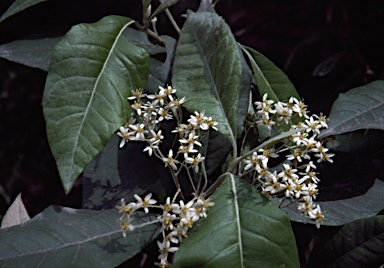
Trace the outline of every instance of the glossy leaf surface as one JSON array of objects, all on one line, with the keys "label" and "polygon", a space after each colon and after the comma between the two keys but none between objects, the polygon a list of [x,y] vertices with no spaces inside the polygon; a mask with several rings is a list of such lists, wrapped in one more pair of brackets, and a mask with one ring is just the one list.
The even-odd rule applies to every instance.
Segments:
[{"label": "glossy leaf surface", "polygon": [[50,61],[51,52],[53,48],[62,38],[44,38],[46,39],[30,40],[21,40],[1,45],[0,46],[0,57],[6,59],[10,61],[16,62],[27,66],[40,69],[47,72]]},{"label": "glossy leaf surface", "polygon": [[174,258],[174,267],[299,267],[295,240],[288,219],[284,213],[261,195],[257,189],[251,186],[246,182],[232,175],[228,176],[212,197],[212,201],[216,204],[208,210],[208,217],[204,220],[196,231],[192,231],[182,243]]},{"label": "glossy leaf surface", "polygon": [[369,84],[349,90],[345,93],[341,93],[334,103],[329,116],[328,128],[320,133],[319,137],[323,137],[327,136],[340,134],[360,129],[384,129],[384,81],[376,81]]},{"label": "glossy leaf surface", "polygon": [[137,88],[143,88],[148,78],[149,68],[149,56],[144,50],[135,46],[122,37],[122,32],[133,22],[128,18],[117,16],[109,16],[94,24],[81,24],[72,28],[59,44],[55,48],[53,52],[43,98],[43,105],[49,143],[57,164],[64,189],[69,192],[78,176],[89,162],[101,151],[112,135],[118,128],[126,122],[130,114],[131,108],[126,98],[131,94],[131,90]]},{"label": "glossy leaf surface", "polygon": [[[117,220],[119,216],[117,209],[106,210],[102,211],[80,210],[70,208],[51,206],[25,224],[5,229],[0,231],[0,267],[113,267],[118,265],[133,256],[158,235],[160,228],[155,216],[140,213],[135,217],[133,223],[137,228],[127,234],[124,238]],[[147,222],[153,222],[154,224],[146,225]]]},{"label": "glossy leaf surface", "polygon": [[242,71],[241,64],[241,60],[237,44],[228,26],[221,17],[216,14],[207,12],[189,14],[187,20],[182,29],[176,52],[175,60],[173,68],[173,75],[172,84],[178,89],[177,93],[179,97],[186,97],[187,101],[184,106],[191,112],[198,111],[206,111],[206,116],[209,116],[219,123],[217,127],[227,138],[231,142],[232,146],[236,146],[236,113],[237,113]]}]

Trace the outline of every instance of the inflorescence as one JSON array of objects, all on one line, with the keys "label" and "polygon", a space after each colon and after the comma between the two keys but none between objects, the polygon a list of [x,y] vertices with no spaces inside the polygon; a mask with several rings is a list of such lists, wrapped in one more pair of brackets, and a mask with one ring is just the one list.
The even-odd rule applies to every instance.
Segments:
[{"label": "inflorescence", "polygon": [[[208,179],[204,176],[200,176],[200,181],[196,182],[192,174],[201,172],[201,165],[205,158],[201,153],[203,133],[210,129],[216,130],[217,123],[211,117],[205,116],[205,112],[196,112],[187,120],[187,124],[182,123],[182,112],[181,105],[185,102],[184,98],[178,100],[175,94],[177,90],[168,85],[166,88],[159,87],[160,91],[156,94],[144,94],[141,89],[133,91],[133,95],[127,99],[133,102],[132,107],[134,111],[128,123],[120,128],[117,134],[122,138],[119,147],[121,148],[127,143],[133,141],[147,142],[144,152],[159,158],[169,170],[178,190],[172,199],[167,196],[165,204],[158,205],[151,193],[146,195],[143,200],[139,195],[134,195],[136,201],[126,204],[123,198],[117,207],[122,215],[119,220],[124,235],[135,228],[131,219],[132,213],[140,209],[148,214],[150,208],[163,212],[157,217],[162,226],[161,231],[163,240],[157,242],[160,252],[158,267],[168,267],[168,255],[178,250],[178,246],[189,230],[199,218],[207,218],[207,209],[214,204],[209,198],[205,199],[204,194]],[[319,205],[314,202],[318,193],[318,188],[319,179],[316,164],[324,161],[333,162],[331,153],[324,147],[322,142],[315,139],[322,128],[327,128],[326,116],[308,115],[307,107],[301,100],[291,97],[288,102],[274,102],[265,94],[260,101],[254,102],[256,111],[248,116],[245,126],[245,140],[250,129],[265,126],[270,132],[274,131],[278,134],[290,128],[292,134],[276,142],[269,142],[265,147],[255,147],[232,161],[241,165],[237,168],[227,170],[239,177],[247,178],[268,198],[276,197],[280,199],[280,208],[296,203],[300,212],[319,227],[324,218]],[[177,126],[171,132],[177,135],[179,144],[178,150],[169,149],[167,155],[162,152],[160,145],[165,138],[160,126],[164,120],[177,120]],[[193,190],[193,198],[187,202],[182,194],[179,182],[179,176],[182,169],[185,169]],[[271,162],[281,163],[270,168]],[[276,158],[280,161],[272,161],[271,158]]]}]

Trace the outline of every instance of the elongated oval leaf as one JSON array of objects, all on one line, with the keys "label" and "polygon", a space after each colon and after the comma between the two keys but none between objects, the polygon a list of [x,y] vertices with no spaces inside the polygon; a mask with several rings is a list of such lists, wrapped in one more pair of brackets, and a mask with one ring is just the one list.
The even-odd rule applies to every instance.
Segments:
[{"label": "elongated oval leaf", "polygon": [[[371,217],[377,215],[380,211],[384,209],[384,200],[383,196],[384,190],[384,181],[376,180],[373,186],[363,195],[341,200],[317,202],[320,206],[325,215],[325,218],[323,224],[329,226],[336,226],[343,225],[358,219]],[[307,223],[308,219],[303,216],[299,213],[295,204],[294,204],[285,209],[291,220],[299,222]],[[275,202],[279,202],[276,198]]]},{"label": "elongated oval leaf", "polygon": [[128,18],[117,16],[109,16],[94,24],[81,24],[72,28],[59,44],[55,48],[53,52],[43,98],[44,115],[46,120],[48,139],[59,170],[60,176],[66,192],[69,192],[78,176],[89,162],[99,153],[119,126],[125,123],[130,114],[131,108],[126,99],[134,88],[143,88],[148,78],[149,68],[149,55],[143,50],[128,42],[122,35],[123,30],[133,21]]},{"label": "elongated oval leaf", "polygon": [[298,98],[300,98],[295,88],[287,76],[273,63],[262,54],[248,47],[244,47],[244,51],[248,57],[252,67],[254,74],[256,82],[260,95],[262,96],[266,93],[268,94],[268,98],[276,101],[280,101],[287,102],[291,96]]},{"label": "elongated oval leaf", "polygon": [[6,59],[10,61],[16,62],[27,66],[40,69],[44,71],[48,71],[48,67],[50,62],[50,58],[51,52],[53,48],[62,38],[44,38],[46,39],[30,40],[21,40],[1,45],[0,46],[0,57]]},{"label": "elongated oval leaf", "polygon": [[344,226],[328,241],[324,244],[320,245],[319,248],[315,248],[313,253],[314,257],[311,258],[310,267],[364,267],[381,267],[380,265],[384,264],[384,253],[383,249],[384,241],[384,215],[369,218],[357,220]]},{"label": "elongated oval leaf", "polygon": [[16,0],[7,10],[0,18],[0,22],[1,22],[10,17],[30,7],[40,3],[43,2],[48,1],[46,0]]},{"label": "elongated oval leaf", "polygon": [[320,133],[319,137],[323,137],[327,136],[340,134],[360,129],[384,129],[384,81],[375,81],[370,84],[352,89],[345,93],[341,93],[333,105],[329,117],[328,128]]},{"label": "elongated oval leaf", "polygon": [[191,232],[183,242],[175,255],[174,262],[175,267],[248,267],[299,267],[297,252],[294,236],[288,219],[284,213],[260,194],[257,189],[251,186],[246,182],[230,174],[212,197],[215,204],[208,212],[208,216],[197,230]]},{"label": "elongated oval leaf", "polygon": [[[108,267],[114,267],[132,257],[159,234],[160,226],[157,222],[156,217],[142,213],[137,214],[132,223],[137,228],[127,234],[124,238],[117,220],[119,216],[116,209],[100,211],[81,210],[59,207],[50,207],[24,224],[9,228],[0,231],[0,267]],[[154,224],[146,224],[152,222]]]},{"label": "elongated oval leaf", "polygon": [[236,116],[238,104],[242,71],[240,54],[239,53],[236,42],[228,26],[221,17],[216,14],[207,12],[190,13],[182,29],[176,52],[175,60],[173,68],[173,84],[178,90],[177,94],[181,97],[186,97],[187,101],[184,106],[191,112],[205,110],[207,116],[211,116],[218,124],[219,131],[224,134],[235,149],[236,143]]}]

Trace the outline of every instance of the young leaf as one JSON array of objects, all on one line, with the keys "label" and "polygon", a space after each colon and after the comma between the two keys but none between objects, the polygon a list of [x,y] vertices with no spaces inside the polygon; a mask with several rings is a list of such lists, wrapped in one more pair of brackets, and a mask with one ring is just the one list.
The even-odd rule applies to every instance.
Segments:
[{"label": "young leaf", "polygon": [[29,220],[30,218],[27,211],[21,198],[21,193],[20,193],[8,209],[2,220],[1,225],[1,229],[7,228],[13,226],[21,224]]},{"label": "young leaf", "polygon": [[89,162],[101,151],[112,135],[119,127],[125,123],[131,112],[130,104],[126,99],[130,94],[132,89],[144,87],[149,74],[149,55],[143,50],[130,43],[122,36],[122,32],[133,22],[131,19],[118,16],[109,16],[94,24],[81,24],[72,28],[58,45],[53,50],[50,67],[43,96],[43,106],[49,143],[57,164],[65,191],[69,192],[78,176]]},{"label": "young leaf", "polygon": [[116,209],[100,211],[78,210],[70,208],[51,206],[24,224],[5,229],[0,231],[0,267],[56,267],[114,267],[132,257],[159,234],[160,226],[155,216],[142,213],[137,213],[132,223],[136,228],[132,231],[127,231],[125,239],[117,221],[119,214]]},{"label": "young leaf", "polygon": [[341,93],[334,103],[329,116],[328,128],[324,130],[320,133],[319,137],[323,137],[345,133],[360,129],[384,129],[384,81],[375,81],[370,84],[352,89],[345,93]]},{"label": "young leaf", "polygon": [[277,101],[288,102],[289,98],[293,96],[300,100],[299,95],[287,76],[273,63],[262,54],[248,47],[244,47],[243,50],[248,57],[252,67],[258,89],[261,96],[262,96],[266,93],[268,94],[268,98]]},{"label": "young leaf", "polygon": [[[325,217],[323,225],[332,226],[340,226],[358,219],[370,217],[378,214],[384,207],[384,200],[381,195],[384,191],[384,182],[380,180],[376,180],[373,186],[363,195],[341,200],[317,202],[315,203],[320,205]],[[308,219],[301,215],[297,210],[297,205],[294,204],[285,209],[291,220],[306,223],[313,223],[308,221]],[[279,202],[276,198],[273,202]]]},{"label": "young leaf", "polygon": [[16,0],[7,10],[0,18],[0,22],[1,22],[10,17],[30,7],[40,3],[43,2],[48,1],[46,0]]},{"label": "young leaf", "polygon": [[330,240],[316,248],[316,246],[311,256],[309,267],[380,267],[384,262],[384,254],[383,250],[384,240],[384,215],[373,217],[354,221],[342,227]]},{"label": "young leaf", "polygon": [[236,152],[236,129],[237,127],[236,116],[238,104],[242,71],[240,54],[238,50],[236,42],[228,26],[221,17],[214,13],[205,12],[189,14],[187,20],[182,29],[176,51],[175,61],[173,68],[173,77],[172,84],[178,89],[177,93],[179,97],[186,97],[187,101],[184,106],[191,112],[205,110],[207,116],[210,116],[219,123],[217,127],[219,131],[225,135],[231,143]]},{"label": "young leaf", "polygon": [[50,60],[51,52],[53,48],[62,38],[44,38],[46,39],[30,40],[21,40],[1,45],[0,46],[0,57],[6,59],[10,61],[16,62],[27,66],[40,69],[47,72]]},{"label": "young leaf", "polygon": [[230,174],[212,196],[212,201],[216,204],[208,210],[208,216],[201,224],[197,230],[192,231],[180,246],[174,257],[173,267],[299,267],[299,263],[294,236],[288,219],[284,213],[261,195],[259,191],[244,181]]}]

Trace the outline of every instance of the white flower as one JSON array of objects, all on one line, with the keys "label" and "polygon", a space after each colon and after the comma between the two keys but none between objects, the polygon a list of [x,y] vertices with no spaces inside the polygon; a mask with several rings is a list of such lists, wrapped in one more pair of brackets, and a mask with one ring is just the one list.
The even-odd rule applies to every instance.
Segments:
[{"label": "white flower", "polygon": [[308,212],[308,216],[312,219],[316,221],[316,225],[319,229],[322,222],[324,219],[324,215],[322,213],[319,205],[316,205],[316,207]]},{"label": "white flower", "polygon": [[150,212],[149,211],[148,207],[151,205],[155,204],[157,201],[153,199],[151,199],[152,195],[152,193],[150,193],[145,196],[144,200],[142,200],[142,198],[136,194],[135,193],[134,198],[138,201],[137,203],[137,207],[143,207],[145,212],[146,213]]},{"label": "white flower", "polygon": [[163,158],[162,157],[162,161],[165,163],[165,167],[169,166],[173,168],[174,170],[178,170],[177,169],[176,163],[177,164],[180,162],[178,161],[177,160],[173,158],[173,152],[171,148],[169,151],[169,152],[168,156]]},{"label": "white flower", "polygon": [[122,198],[121,201],[121,205],[117,205],[116,208],[119,209],[119,213],[125,213],[129,214],[130,213],[137,208],[137,204],[134,202],[132,202],[128,204],[126,204],[124,198]]},{"label": "white flower", "polygon": [[202,144],[198,141],[196,140],[200,137],[196,135],[194,135],[193,131],[192,133],[189,133],[188,138],[189,139],[179,139],[179,142],[182,144],[187,144],[191,146],[195,145],[202,146]]},{"label": "white flower", "polygon": [[122,126],[118,129],[121,131],[116,134],[122,138],[122,139],[119,145],[119,148],[122,148],[125,144],[126,143],[131,139],[131,134],[129,133],[129,129]]},{"label": "white flower", "polygon": [[286,104],[282,102],[277,102],[279,103],[275,104],[276,113],[278,116],[278,120],[280,121],[284,120],[285,123],[288,124],[290,119],[291,119],[292,114],[292,110],[288,108]]},{"label": "white flower", "polygon": [[189,164],[193,167],[195,172],[198,173],[199,171],[199,163],[205,160],[205,157],[202,157],[200,153],[197,156],[193,157],[185,157],[185,162]]},{"label": "white flower", "polygon": [[258,156],[256,152],[253,152],[252,155],[251,159],[245,159],[244,162],[246,164],[244,168],[245,172],[246,171],[252,168],[255,169],[258,164],[259,160]]},{"label": "white flower", "polygon": [[161,253],[158,258],[162,261],[166,261],[168,257],[168,253],[172,253],[177,251],[178,249],[178,247],[170,247],[170,241],[166,241],[168,240],[162,242],[158,241],[157,240],[157,244],[159,248],[159,252]]}]

